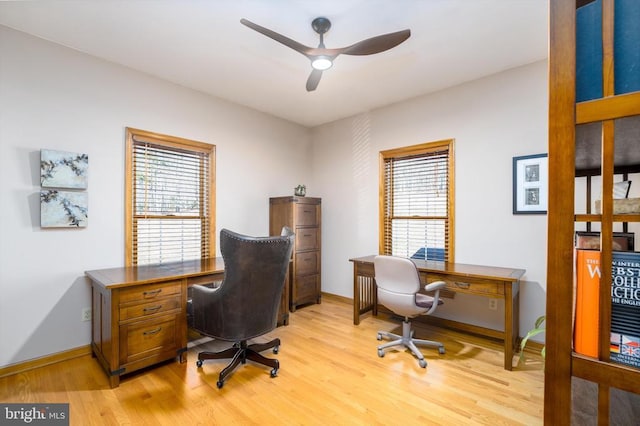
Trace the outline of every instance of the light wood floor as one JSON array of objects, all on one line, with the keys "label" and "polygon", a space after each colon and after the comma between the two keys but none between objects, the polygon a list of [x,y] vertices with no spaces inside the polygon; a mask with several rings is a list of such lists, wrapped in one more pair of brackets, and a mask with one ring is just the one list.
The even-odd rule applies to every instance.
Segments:
[{"label": "light wood floor", "polygon": [[429,364],[423,370],[409,351],[391,350],[382,358],[377,357],[377,330],[401,330],[399,320],[385,316],[365,317],[357,327],[352,323],[352,306],[334,298],[325,297],[322,303],[301,308],[291,315],[290,325],[276,329],[270,336],[281,338],[282,344],[278,357],[281,367],[277,378],[269,378],[269,368],[248,363],[236,370],[221,389],[216,388],[217,375],[227,361],[207,361],[201,370],[195,367],[196,353],[214,342],[190,348],[187,363],[171,362],[123,377],[119,388],[110,390],[106,376],[94,358],[86,356],[0,379],[0,402],[70,403],[70,425],[248,425],[252,424],[341,425],[474,425],[542,425],[543,399],[543,375],[541,357],[527,352],[525,361],[511,372],[502,369],[503,355],[500,342],[417,324],[416,337],[438,340],[445,344],[447,354],[441,355],[434,349],[421,349]]}]

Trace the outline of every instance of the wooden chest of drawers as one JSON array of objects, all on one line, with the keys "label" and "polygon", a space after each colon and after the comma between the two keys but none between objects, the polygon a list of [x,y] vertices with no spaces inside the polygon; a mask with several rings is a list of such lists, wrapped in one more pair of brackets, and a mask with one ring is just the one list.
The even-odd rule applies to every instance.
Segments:
[{"label": "wooden chest of drawers", "polygon": [[321,198],[289,196],[270,198],[270,235],[279,235],[283,226],[289,226],[295,233],[295,242],[289,276],[289,297],[290,309],[293,313],[300,305],[321,302]]}]

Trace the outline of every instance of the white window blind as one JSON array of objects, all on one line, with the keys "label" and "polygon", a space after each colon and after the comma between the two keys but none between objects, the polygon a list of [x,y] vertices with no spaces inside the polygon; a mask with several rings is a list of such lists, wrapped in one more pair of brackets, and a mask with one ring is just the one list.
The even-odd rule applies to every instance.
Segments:
[{"label": "white window blind", "polygon": [[425,149],[417,153],[412,150],[410,154],[397,153],[384,158],[384,183],[383,234],[383,254],[419,259],[440,260],[450,260],[451,219],[450,214],[450,151],[447,145],[431,149]]},{"label": "white window blind", "polygon": [[164,144],[133,135],[132,139],[130,192],[131,196],[131,265],[153,264],[197,259],[210,257],[210,215],[210,175],[211,160],[209,152],[181,147],[177,144]]}]

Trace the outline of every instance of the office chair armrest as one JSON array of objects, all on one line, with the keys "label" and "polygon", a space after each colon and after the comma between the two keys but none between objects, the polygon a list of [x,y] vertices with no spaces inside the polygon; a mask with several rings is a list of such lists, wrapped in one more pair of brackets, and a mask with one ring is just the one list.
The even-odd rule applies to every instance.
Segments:
[{"label": "office chair armrest", "polygon": [[205,285],[195,284],[190,287],[192,293],[197,293],[199,297],[201,295],[205,296],[210,295],[218,290],[220,286],[219,284],[216,286],[209,286]]},{"label": "office chair armrest", "polygon": [[428,292],[431,292],[446,288],[446,283],[443,281],[436,281],[429,284],[425,285],[424,289]]},{"label": "office chair armrest", "polygon": [[220,287],[216,287],[212,288],[204,285],[194,285],[190,287],[190,295],[189,300],[191,301],[194,311],[199,310],[203,311],[209,308],[214,308],[216,304],[221,303],[221,292],[219,292]]}]

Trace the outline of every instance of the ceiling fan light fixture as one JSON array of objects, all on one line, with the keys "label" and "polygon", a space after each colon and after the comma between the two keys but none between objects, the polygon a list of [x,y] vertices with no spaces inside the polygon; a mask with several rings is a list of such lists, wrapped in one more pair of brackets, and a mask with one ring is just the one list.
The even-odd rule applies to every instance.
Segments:
[{"label": "ceiling fan light fixture", "polygon": [[332,65],[332,62],[330,58],[326,56],[317,56],[312,59],[311,64],[314,69],[322,71],[329,69]]}]

